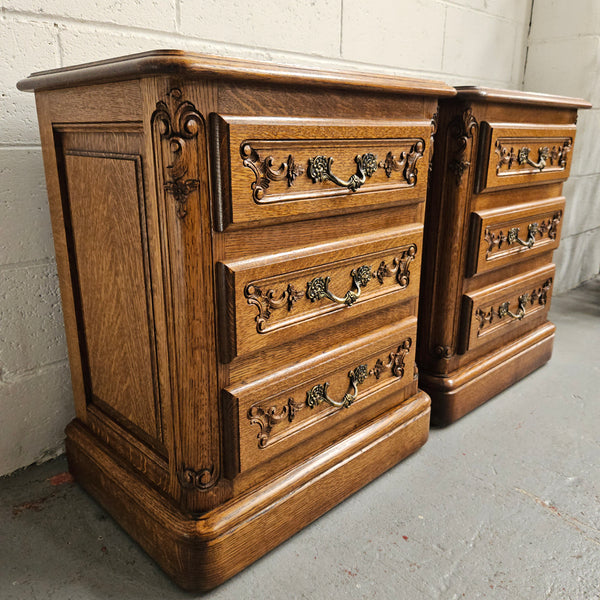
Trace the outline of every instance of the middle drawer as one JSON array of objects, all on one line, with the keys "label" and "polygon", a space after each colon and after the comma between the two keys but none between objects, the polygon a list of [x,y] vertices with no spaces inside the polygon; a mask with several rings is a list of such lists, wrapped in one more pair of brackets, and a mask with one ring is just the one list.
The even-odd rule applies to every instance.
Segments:
[{"label": "middle drawer", "polygon": [[221,297],[222,358],[225,363],[238,356],[283,343],[331,326],[347,322],[366,313],[418,296],[422,234],[422,226],[416,224],[410,227],[397,228],[338,242],[232,262],[218,263]]}]

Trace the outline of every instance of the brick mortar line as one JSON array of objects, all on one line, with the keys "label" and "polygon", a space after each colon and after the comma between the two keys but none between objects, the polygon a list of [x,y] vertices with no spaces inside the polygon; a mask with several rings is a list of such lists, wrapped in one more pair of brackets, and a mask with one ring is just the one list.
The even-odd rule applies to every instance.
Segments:
[{"label": "brick mortar line", "polygon": [[12,270],[27,269],[27,268],[45,266],[52,266],[56,265],[54,256],[49,256],[43,258],[26,261],[0,264],[0,272]]},{"label": "brick mortar line", "polygon": [[33,368],[14,371],[6,371],[0,368],[0,385],[13,385],[37,377],[57,368],[69,364],[68,358],[65,358],[47,363],[44,363]]},{"label": "brick mortar line", "polygon": [[[285,57],[292,60],[305,59],[304,66],[326,63],[325,66],[341,68],[348,67],[372,67],[372,72],[394,75],[400,75],[408,73],[425,78],[430,77],[442,78],[447,77],[456,77],[469,81],[477,80],[505,86],[512,82],[501,79],[485,79],[450,71],[419,69],[407,67],[396,67],[384,64],[345,59],[341,57],[334,57],[321,54],[307,54],[268,47],[240,44],[186,34],[173,30],[169,31],[125,26],[118,24],[100,21],[87,21],[56,15],[35,13],[24,11],[10,11],[10,15],[24,16],[48,25],[58,22],[62,24],[72,24],[92,28],[100,28],[117,33],[137,33],[160,39],[178,41],[190,41],[212,45],[224,50],[228,49],[249,51],[255,54],[268,54],[270,58]],[[57,43],[60,47],[60,37],[63,32],[59,30],[57,34]],[[230,56],[233,54],[225,52],[220,56]],[[65,31],[74,31],[67,27]]]}]

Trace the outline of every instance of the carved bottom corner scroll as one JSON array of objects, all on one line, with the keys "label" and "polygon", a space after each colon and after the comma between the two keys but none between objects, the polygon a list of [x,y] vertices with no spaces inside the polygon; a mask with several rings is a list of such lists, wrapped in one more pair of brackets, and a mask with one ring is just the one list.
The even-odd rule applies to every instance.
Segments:
[{"label": "carved bottom corner scroll", "polygon": [[433,354],[436,358],[441,359],[450,359],[455,353],[454,347],[446,345],[438,345],[433,348]]},{"label": "carved bottom corner scroll", "polygon": [[211,467],[198,470],[198,471],[188,468],[184,469],[178,473],[178,478],[182,487],[186,489],[193,489],[201,491],[205,491],[213,487],[216,483],[218,479],[218,473],[213,464]]},{"label": "carved bottom corner scroll", "polygon": [[284,405],[270,404],[256,404],[250,407],[247,413],[247,418],[252,425],[258,425],[259,429],[257,436],[259,448],[263,449],[273,442],[272,432],[275,427],[285,422],[291,423],[295,420],[297,413],[305,408],[314,409],[323,404],[327,404],[336,408],[349,408],[359,398],[359,388],[371,375],[378,381],[384,372],[389,371],[393,377],[401,380],[404,376],[407,356],[413,344],[412,338],[408,337],[400,343],[396,351],[390,353],[385,361],[379,357],[370,370],[367,364],[359,365],[348,373],[350,389],[338,401],[328,395],[329,382],[315,385],[307,391],[304,402],[297,402],[291,396]]}]

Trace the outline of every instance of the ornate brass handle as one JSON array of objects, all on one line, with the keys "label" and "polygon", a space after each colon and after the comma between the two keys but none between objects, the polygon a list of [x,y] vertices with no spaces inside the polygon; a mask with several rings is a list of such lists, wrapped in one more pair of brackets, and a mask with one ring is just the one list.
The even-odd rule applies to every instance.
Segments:
[{"label": "ornate brass handle", "polygon": [[352,270],[351,275],[353,282],[353,286],[356,291],[350,290],[343,297],[339,297],[331,293],[329,290],[330,277],[318,277],[308,282],[306,295],[312,302],[317,301],[325,297],[334,302],[350,306],[356,302],[360,296],[362,288],[370,281],[373,276],[370,266],[364,265],[359,268]]},{"label": "ornate brass handle", "polygon": [[528,164],[540,170],[540,171],[544,169],[550,154],[550,151],[548,147],[542,147],[538,149],[539,158],[537,163],[531,160],[529,156],[531,149],[527,147],[524,147],[519,150],[518,155],[518,161],[519,165]]},{"label": "ornate brass handle", "polygon": [[529,248],[533,247],[535,241],[535,237],[538,232],[539,227],[537,223],[531,223],[528,227],[528,236],[526,241],[521,240],[518,236],[519,234],[519,228],[517,227],[509,229],[507,236],[507,241],[509,245],[515,243],[515,242],[521,245]]},{"label": "ornate brass handle", "polygon": [[526,305],[530,298],[529,294],[525,293],[519,297],[519,308],[517,313],[512,313],[509,309],[509,302],[505,302],[498,307],[498,314],[499,318],[503,318],[504,316],[508,316],[513,319],[520,320],[525,316],[526,312]]},{"label": "ornate brass handle", "polygon": [[307,392],[307,398],[306,403],[310,408],[314,408],[324,402],[339,408],[347,408],[358,398],[358,385],[362,384],[369,375],[367,365],[363,364],[348,373],[352,390],[351,392],[347,392],[339,402],[332,399],[328,396],[327,391],[329,386],[328,382],[316,385]]},{"label": "ornate brass handle", "polygon": [[377,158],[375,154],[369,153],[355,156],[355,161],[357,165],[356,173],[351,175],[348,181],[344,181],[332,173],[333,157],[327,157],[320,155],[309,159],[308,164],[308,176],[312,179],[313,183],[326,181],[328,180],[341,187],[345,187],[352,191],[359,189],[365,182],[367,177],[371,177],[378,168]]}]

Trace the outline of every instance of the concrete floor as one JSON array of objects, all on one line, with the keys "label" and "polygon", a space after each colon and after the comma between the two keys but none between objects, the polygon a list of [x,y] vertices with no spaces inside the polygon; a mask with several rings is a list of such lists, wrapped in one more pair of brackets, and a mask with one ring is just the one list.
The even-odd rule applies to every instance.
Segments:
[{"label": "concrete floor", "polygon": [[[553,300],[551,318],[559,328],[552,362],[450,427],[432,431],[429,441],[422,449],[206,597],[216,600],[304,598],[312,599],[373,598],[400,600],[479,598],[518,600],[556,599],[589,600],[600,599],[600,283],[599,279]],[[189,599],[198,596],[180,591],[90,497],[66,479],[66,460],[62,458],[0,480],[0,600],[124,600],[133,599],[154,600]]]}]

